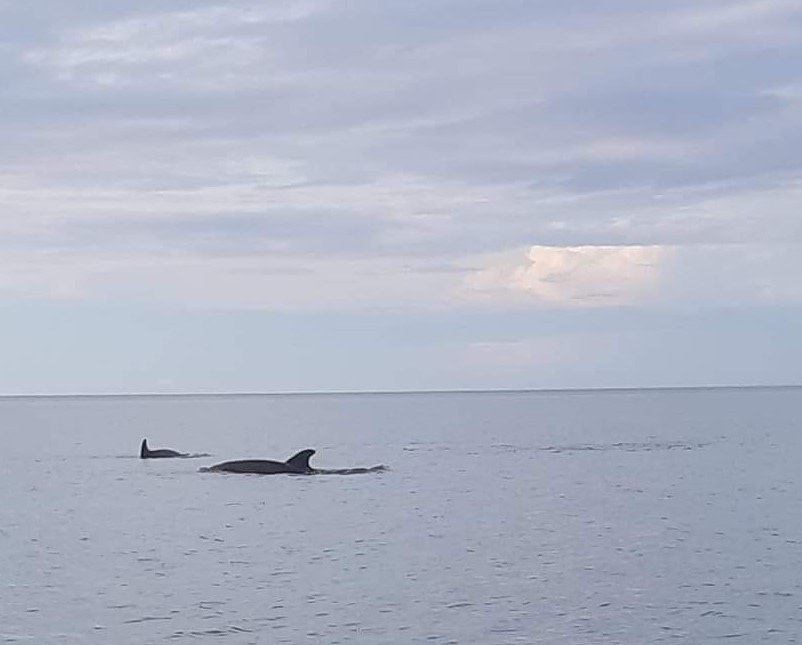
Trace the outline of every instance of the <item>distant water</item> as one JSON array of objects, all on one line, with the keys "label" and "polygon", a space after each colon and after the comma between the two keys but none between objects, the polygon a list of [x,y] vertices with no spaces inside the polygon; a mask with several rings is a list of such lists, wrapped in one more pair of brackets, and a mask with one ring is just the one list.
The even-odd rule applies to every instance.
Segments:
[{"label": "distant water", "polygon": [[[802,389],[732,389],[720,390],[384,395],[52,398],[0,399],[0,495],[0,642],[38,644],[268,643],[505,645],[509,644],[796,643],[802,640]],[[241,457],[285,458],[307,446],[319,450],[312,463],[323,469],[389,465],[387,472],[340,476],[265,476],[200,473],[198,467]],[[136,456],[143,435],[152,446],[214,455],[203,459],[141,461]]]}]

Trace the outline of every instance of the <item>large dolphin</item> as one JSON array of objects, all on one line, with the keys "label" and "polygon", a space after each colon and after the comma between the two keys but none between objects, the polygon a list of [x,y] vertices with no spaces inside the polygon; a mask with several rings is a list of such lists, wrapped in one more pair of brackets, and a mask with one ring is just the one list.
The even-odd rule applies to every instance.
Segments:
[{"label": "large dolphin", "polygon": [[306,449],[297,453],[284,462],[269,460],[240,460],[224,462],[207,468],[201,468],[201,472],[221,472],[267,474],[358,474],[386,470],[385,466],[375,466],[371,468],[329,469],[314,469],[309,464],[309,459],[317,452],[313,449]]},{"label": "large dolphin", "polygon": [[310,474],[314,471],[309,464],[309,458],[317,452],[311,448],[299,452],[284,462],[269,460],[240,460],[224,462],[201,470],[205,472],[224,472],[270,474]]},{"label": "large dolphin", "polygon": [[184,457],[190,456],[187,453],[180,453],[174,450],[164,449],[150,450],[147,444],[147,440],[145,437],[142,441],[140,451],[140,458],[144,459],[153,458],[161,458]]}]

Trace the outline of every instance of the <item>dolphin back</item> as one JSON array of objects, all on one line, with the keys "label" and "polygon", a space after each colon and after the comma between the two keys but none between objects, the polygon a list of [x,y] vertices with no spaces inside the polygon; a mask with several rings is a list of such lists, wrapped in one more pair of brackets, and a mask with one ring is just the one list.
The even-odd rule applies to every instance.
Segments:
[{"label": "dolphin back", "polygon": [[204,472],[224,472],[241,473],[264,474],[302,474],[303,472],[283,462],[268,460],[260,460],[238,460],[219,463],[201,470]]},{"label": "dolphin back", "polygon": [[148,447],[146,437],[142,441],[140,449],[140,459],[159,458],[184,457],[189,456],[185,453],[181,453],[177,451],[169,449],[162,449],[152,450]]}]

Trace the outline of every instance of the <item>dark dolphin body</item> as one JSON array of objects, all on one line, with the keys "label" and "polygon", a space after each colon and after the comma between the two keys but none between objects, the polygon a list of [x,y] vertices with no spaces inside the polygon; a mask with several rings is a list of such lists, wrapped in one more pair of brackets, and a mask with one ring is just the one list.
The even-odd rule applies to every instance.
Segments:
[{"label": "dark dolphin body", "polygon": [[307,449],[299,452],[284,462],[269,460],[241,460],[224,462],[207,468],[202,468],[203,472],[223,472],[269,474],[310,474],[314,472],[308,463],[311,456],[316,452],[312,449]]},{"label": "dark dolphin body", "polygon": [[284,462],[269,460],[241,460],[224,462],[207,468],[200,468],[204,472],[222,472],[268,474],[357,474],[385,470],[385,466],[378,466],[371,468],[356,468],[336,470],[321,470],[312,468],[309,464],[309,460],[316,451],[312,449],[306,449],[299,452]]},{"label": "dark dolphin body", "polygon": [[190,456],[186,453],[180,453],[174,450],[164,449],[150,450],[147,444],[147,440],[146,438],[142,440],[140,451],[140,458],[144,459],[153,458],[161,458],[184,457]]}]

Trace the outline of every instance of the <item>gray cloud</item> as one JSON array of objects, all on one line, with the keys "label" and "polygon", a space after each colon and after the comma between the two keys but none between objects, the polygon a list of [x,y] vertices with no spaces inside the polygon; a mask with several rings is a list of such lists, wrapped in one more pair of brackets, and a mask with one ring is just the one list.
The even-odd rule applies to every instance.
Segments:
[{"label": "gray cloud", "polygon": [[314,0],[271,4],[180,2],[120,2],[101,7],[38,3],[36,10],[13,3],[1,4],[0,98],[5,106],[1,120],[0,191],[2,249],[76,253],[100,247],[133,256],[171,249],[197,257],[280,255],[301,260],[309,255],[363,263],[365,273],[388,271],[376,258],[391,258],[400,276],[412,266],[424,282],[430,267],[473,267],[477,256],[535,245],[688,245],[802,241],[796,208],[802,123],[798,61],[802,55],[802,11],[797,3],[781,0],[681,2],[648,6],[629,0],[610,3],[457,0],[336,3]]}]

